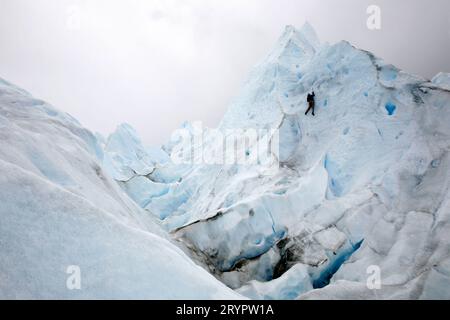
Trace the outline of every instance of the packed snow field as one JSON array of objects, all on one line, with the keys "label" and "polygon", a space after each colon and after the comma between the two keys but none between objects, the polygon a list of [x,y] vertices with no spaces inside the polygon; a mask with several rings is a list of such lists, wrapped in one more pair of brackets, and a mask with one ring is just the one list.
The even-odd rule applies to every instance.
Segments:
[{"label": "packed snow field", "polygon": [[[83,128],[76,120],[4,81],[0,81],[0,203],[0,298],[109,298],[212,299],[450,299],[450,125],[450,75],[441,73],[431,81],[407,74],[371,54],[343,41],[332,45],[320,42],[311,26],[307,24],[300,31],[289,25],[271,52],[254,69],[217,129],[224,133],[234,129],[256,128],[279,133],[279,152],[273,161],[248,165],[239,164],[173,163],[173,155],[183,149],[215,150],[216,144],[211,130],[206,130],[204,138],[197,146],[175,138],[162,147],[145,147],[132,126],[122,124],[106,139]],[[82,290],[68,290],[66,269],[72,265],[81,267]],[[316,116],[305,116],[307,94],[313,89],[316,95]],[[372,270],[379,270],[381,283],[374,289],[366,284]],[[251,157],[258,152],[256,144],[249,144],[244,156]],[[195,125],[186,122],[182,129],[195,133]]]}]

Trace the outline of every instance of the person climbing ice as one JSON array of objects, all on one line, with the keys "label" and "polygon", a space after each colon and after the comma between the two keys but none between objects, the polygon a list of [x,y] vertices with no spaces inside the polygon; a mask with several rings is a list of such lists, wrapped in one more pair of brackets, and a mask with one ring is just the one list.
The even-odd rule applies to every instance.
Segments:
[{"label": "person climbing ice", "polygon": [[305,113],[306,116],[312,108],[312,115],[315,116],[315,94],[313,90],[311,95],[308,92],[307,98],[308,106],[309,106],[306,112]]}]

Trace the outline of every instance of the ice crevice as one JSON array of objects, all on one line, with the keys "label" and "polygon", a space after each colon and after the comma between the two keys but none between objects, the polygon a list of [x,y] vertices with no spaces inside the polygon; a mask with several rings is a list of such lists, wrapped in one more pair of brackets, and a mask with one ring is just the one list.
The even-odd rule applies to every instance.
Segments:
[{"label": "ice crevice", "polygon": [[347,262],[350,258],[361,246],[364,240],[363,239],[353,244],[349,241],[346,247],[337,253],[333,253],[335,255],[323,269],[324,270],[316,271],[312,277],[313,281],[313,289],[318,289],[328,286],[333,276],[345,262]]}]

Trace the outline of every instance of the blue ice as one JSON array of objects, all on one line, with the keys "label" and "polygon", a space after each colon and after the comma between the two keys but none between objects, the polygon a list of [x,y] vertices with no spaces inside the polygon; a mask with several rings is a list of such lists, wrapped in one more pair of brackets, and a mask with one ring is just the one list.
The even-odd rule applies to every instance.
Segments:
[{"label": "blue ice", "polygon": [[397,108],[395,104],[388,102],[390,103],[387,103],[385,107],[387,111],[389,116],[395,115],[394,114]]},{"label": "blue ice", "polygon": [[319,272],[317,277],[313,279],[313,288],[316,289],[325,287],[329,284],[333,276],[348,259],[360,248],[364,240],[364,239],[354,244],[350,243],[330,261],[328,265],[324,269]]}]

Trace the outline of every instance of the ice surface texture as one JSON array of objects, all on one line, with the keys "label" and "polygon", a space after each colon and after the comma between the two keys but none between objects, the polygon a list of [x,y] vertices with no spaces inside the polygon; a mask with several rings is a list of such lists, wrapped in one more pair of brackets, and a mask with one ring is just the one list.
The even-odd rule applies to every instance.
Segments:
[{"label": "ice surface texture", "polygon": [[[190,258],[171,242],[165,231],[161,230],[155,219],[135,204],[102,167],[104,156],[98,139],[71,117],[32,97],[28,93],[0,80],[0,258],[0,299],[102,299],[106,298],[121,299],[232,299],[241,297],[194,263]],[[65,283],[71,274],[65,272],[73,265],[78,266],[81,272],[81,290],[69,290]],[[130,155],[122,161],[137,172],[146,173],[139,155]],[[107,150],[110,154],[114,148],[125,146],[110,139]],[[122,178],[127,171],[114,171],[113,167],[108,167],[116,178]],[[124,139],[130,148],[136,148],[137,143]],[[131,130],[125,126],[121,130]],[[120,150],[126,152],[132,149]]]},{"label": "ice surface texture", "polygon": [[[218,166],[206,165],[176,166],[170,163],[156,164],[153,171],[142,180],[127,184],[126,190],[193,251],[195,256],[221,280],[249,297],[281,299],[304,298],[450,298],[450,246],[449,201],[450,99],[448,75],[440,74],[431,82],[420,77],[409,75],[345,41],[334,44],[321,44],[310,24],[299,30],[289,26],[268,56],[254,68],[240,93],[233,102],[220,125],[221,130],[232,128],[280,128],[280,167],[252,166]],[[368,266],[380,266],[382,289],[375,291],[366,288]],[[313,89],[316,94],[316,117],[305,117],[306,96]],[[206,138],[204,148],[213,148]],[[173,144],[164,149],[169,153]]]},{"label": "ice surface texture", "polygon": [[[279,165],[176,165],[168,159],[179,142],[171,141],[161,148],[144,147],[134,129],[125,124],[105,140],[83,128],[76,120],[4,81],[0,81],[0,203],[0,298],[232,298],[297,299],[351,298],[410,299],[450,298],[450,156],[450,96],[448,74],[440,74],[431,81],[405,73],[345,41],[330,45],[320,43],[310,24],[299,30],[288,26],[270,53],[254,68],[239,95],[235,98],[219,126],[220,130],[239,128],[280,129]],[[69,291],[66,287],[68,265],[80,265],[82,273],[82,290]],[[366,284],[370,265],[381,269],[381,290],[370,290]],[[306,96],[313,89],[316,94],[316,117],[305,117]],[[213,150],[214,141],[207,131],[202,147]],[[255,153],[255,145],[246,150],[249,155]],[[195,130],[191,124],[186,123],[184,129]]]}]

